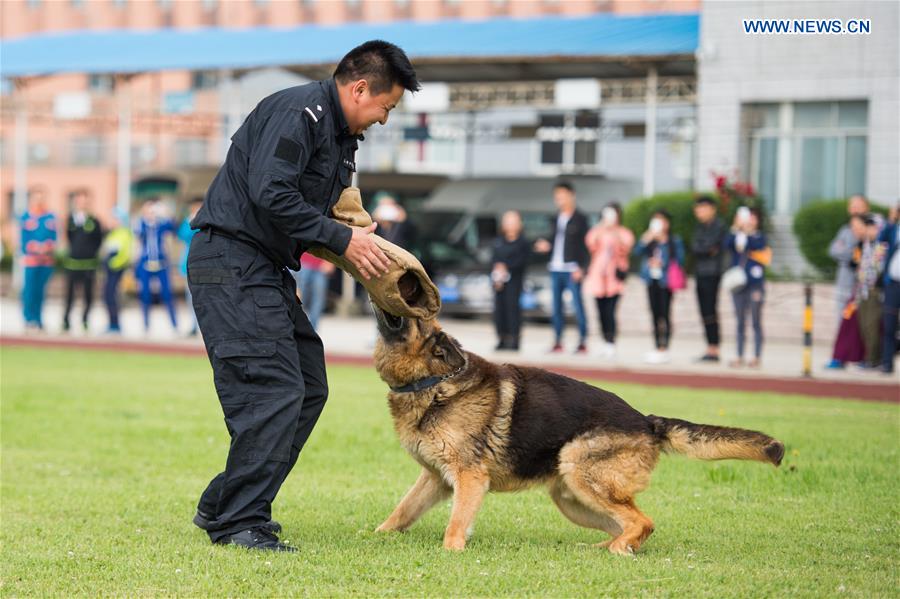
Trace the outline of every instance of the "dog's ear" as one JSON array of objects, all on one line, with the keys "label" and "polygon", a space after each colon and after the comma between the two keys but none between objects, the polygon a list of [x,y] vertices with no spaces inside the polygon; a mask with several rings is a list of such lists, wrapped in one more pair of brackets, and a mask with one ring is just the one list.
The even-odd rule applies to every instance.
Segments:
[{"label": "dog's ear", "polygon": [[465,357],[457,341],[443,332],[439,332],[436,336],[432,352],[434,356],[440,358],[455,370],[461,367],[465,364]]}]

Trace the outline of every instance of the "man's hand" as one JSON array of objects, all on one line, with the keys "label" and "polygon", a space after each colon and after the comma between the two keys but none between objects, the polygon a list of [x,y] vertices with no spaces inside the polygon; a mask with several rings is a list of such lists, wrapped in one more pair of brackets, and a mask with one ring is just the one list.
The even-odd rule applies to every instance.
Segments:
[{"label": "man's hand", "polygon": [[375,231],[377,224],[374,223],[366,227],[351,227],[352,233],[350,242],[345,251],[344,255],[359,271],[362,276],[367,280],[374,276],[376,278],[387,272],[391,261],[376,244],[369,234]]},{"label": "man's hand", "polygon": [[534,251],[541,253],[548,253],[552,247],[549,241],[541,238],[535,241],[533,245]]},{"label": "man's hand", "polygon": [[576,283],[580,283],[583,279],[584,275],[584,272],[579,268],[577,269],[571,273],[572,280]]}]

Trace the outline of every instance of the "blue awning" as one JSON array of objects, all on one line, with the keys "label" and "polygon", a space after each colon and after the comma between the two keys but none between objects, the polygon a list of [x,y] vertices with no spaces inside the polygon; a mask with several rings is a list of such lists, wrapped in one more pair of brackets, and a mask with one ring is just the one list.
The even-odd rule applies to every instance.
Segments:
[{"label": "blue awning", "polygon": [[307,25],[288,28],[261,27],[242,29],[207,28],[189,29],[84,31],[34,35],[0,42],[0,76],[7,78],[68,73],[134,73],[164,70],[241,69],[276,66],[313,65],[335,63],[352,47],[370,39],[385,39],[403,47],[412,60],[549,57],[610,57],[691,55],[698,46],[699,14],[677,14],[630,16],[602,14],[583,17],[547,17],[528,19],[457,20],[432,22],[353,23],[336,26]]}]

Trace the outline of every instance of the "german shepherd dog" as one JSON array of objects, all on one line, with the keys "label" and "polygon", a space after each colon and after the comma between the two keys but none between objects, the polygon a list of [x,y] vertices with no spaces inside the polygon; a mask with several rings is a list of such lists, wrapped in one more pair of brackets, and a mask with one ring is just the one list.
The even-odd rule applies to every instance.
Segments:
[{"label": "german shepherd dog", "polygon": [[374,307],[380,335],[375,347],[375,367],[389,387],[389,408],[402,445],[423,468],[417,480],[378,531],[405,531],[433,505],[452,495],[452,509],[443,544],[446,549],[463,550],[486,492],[513,491],[544,483],[559,510],[575,524],[604,531],[612,538],[601,545],[615,554],[633,554],[653,531],[653,522],[635,506],[634,496],[647,487],[661,450],[703,459],[748,459],[779,465],[784,454],[784,444],[760,432],[692,423],[682,420],[642,414],[613,393],[537,368],[492,363],[461,348],[457,341],[442,331],[437,322],[396,317]]}]

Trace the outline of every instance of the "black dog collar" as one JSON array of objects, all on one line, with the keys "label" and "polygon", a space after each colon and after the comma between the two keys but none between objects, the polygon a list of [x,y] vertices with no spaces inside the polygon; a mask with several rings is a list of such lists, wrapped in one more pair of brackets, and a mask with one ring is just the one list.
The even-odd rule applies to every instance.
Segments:
[{"label": "black dog collar", "polygon": [[392,386],[389,388],[394,392],[404,393],[421,391],[427,389],[436,385],[457,375],[465,368],[465,363],[462,367],[450,373],[441,376],[433,375],[396,388]]}]

